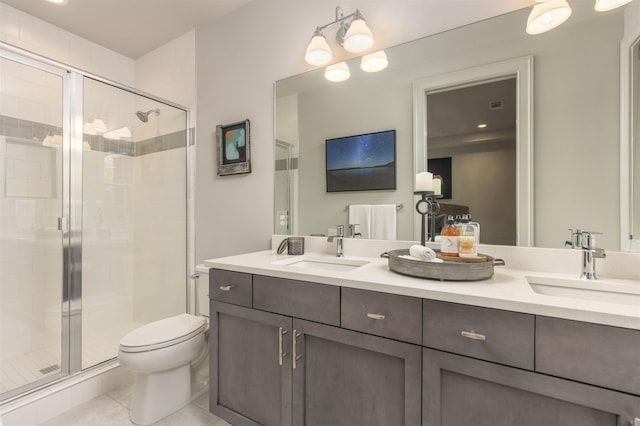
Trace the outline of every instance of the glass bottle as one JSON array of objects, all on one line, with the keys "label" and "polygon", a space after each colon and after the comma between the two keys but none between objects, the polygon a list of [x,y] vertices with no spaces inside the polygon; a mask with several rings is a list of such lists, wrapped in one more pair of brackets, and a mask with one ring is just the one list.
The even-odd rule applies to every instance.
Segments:
[{"label": "glass bottle", "polygon": [[441,247],[440,254],[444,256],[458,256],[458,240],[460,233],[458,229],[454,225],[454,220],[453,215],[448,215],[445,227],[442,228],[441,235]]},{"label": "glass bottle", "polygon": [[477,257],[477,228],[469,223],[469,216],[465,214],[462,218],[459,227],[460,236],[458,238],[458,253],[460,257]]}]

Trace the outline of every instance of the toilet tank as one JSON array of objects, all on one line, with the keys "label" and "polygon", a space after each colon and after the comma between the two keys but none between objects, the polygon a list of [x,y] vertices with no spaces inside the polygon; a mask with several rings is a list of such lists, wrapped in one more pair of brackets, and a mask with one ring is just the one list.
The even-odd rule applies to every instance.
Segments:
[{"label": "toilet tank", "polygon": [[209,268],[205,267],[203,263],[196,266],[196,271],[199,277],[194,280],[195,284],[195,291],[197,291],[198,296],[196,299],[198,304],[196,312],[197,314],[209,316],[209,299],[208,295],[209,291]]}]

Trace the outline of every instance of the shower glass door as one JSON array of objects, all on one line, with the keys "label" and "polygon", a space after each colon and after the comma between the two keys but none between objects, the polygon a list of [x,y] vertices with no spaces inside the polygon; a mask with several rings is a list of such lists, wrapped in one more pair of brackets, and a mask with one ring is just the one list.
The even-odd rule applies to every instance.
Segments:
[{"label": "shower glass door", "polygon": [[63,169],[67,166],[63,153],[67,144],[66,124],[69,115],[64,99],[68,78],[63,71],[14,56],[9,52],[0,51],[0,400],[22,392],[25,389],[59,378],[68,373],[68,352],[62,340],[69,323],[62,320],[69,307],[63,299],[65,286],[64,251],[68,246],[61,229],[67,195],[64,189]]},{"label": "shower glass door", "polygon": [[187,111],[167,104],[85,76],[82,83],[83,98],[82,203],[82,271],[81,368],[85,369],[118,356],[119,340],[128,332],[143,324],[185,312],[187,268]]}]

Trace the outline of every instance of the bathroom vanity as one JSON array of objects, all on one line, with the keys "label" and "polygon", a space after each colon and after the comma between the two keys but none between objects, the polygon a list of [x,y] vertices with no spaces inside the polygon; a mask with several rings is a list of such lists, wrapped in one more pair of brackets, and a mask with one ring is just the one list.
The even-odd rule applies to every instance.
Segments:
[{"label": "bathroom vanity", "polygon": [[492,279],[475,282],[441,282],[408,277],[390,272],[385,259],[371,257],[349,258],[339,262],[326,253],[301,256],[276,255],[273,250],[207,261],[210,272],[211,323],[210,346],[211,377],[210,410],[234,425],[488,425],[583,425],[640,426],[640,305],[583,300],[536,294],[526,279],[532,272],[516,269],[497,269]]}]

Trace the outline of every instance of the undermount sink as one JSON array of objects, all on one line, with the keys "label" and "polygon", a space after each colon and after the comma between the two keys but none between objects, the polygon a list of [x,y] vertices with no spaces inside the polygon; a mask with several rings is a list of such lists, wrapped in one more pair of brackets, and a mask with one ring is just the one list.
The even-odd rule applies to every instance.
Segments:
[{"label": "undermount sink", "polygon": [[302,256],[302,257],[273,262],[273,264],[305,269],[317,269],[337,271],[349,271],[361,267],[371,262],[359,259],[339,258],[338,257],[332,258]]},{"label": "undermount sink", "polygon": [[551,277],[525,276],[528,282],[533,291],[539,294],[568,298],[590,300],[625,305],[640,306],[640,285],[629,284],[625,283],[616,283],[599,280],[566,279]]}]

